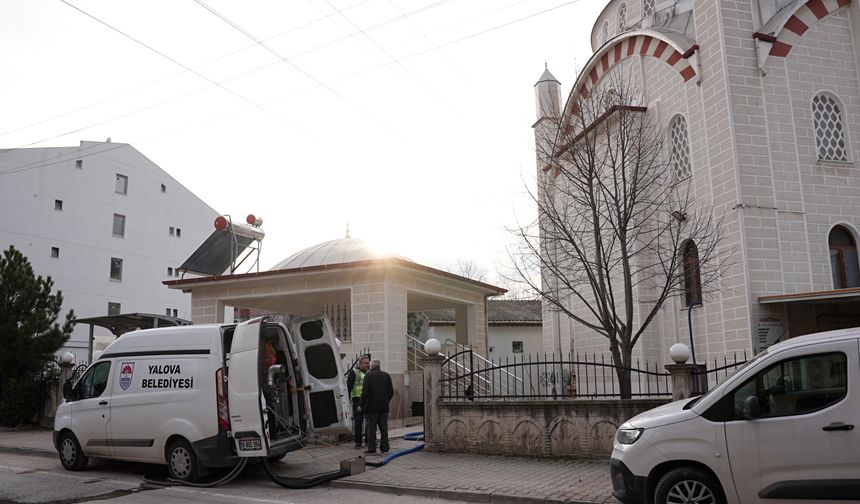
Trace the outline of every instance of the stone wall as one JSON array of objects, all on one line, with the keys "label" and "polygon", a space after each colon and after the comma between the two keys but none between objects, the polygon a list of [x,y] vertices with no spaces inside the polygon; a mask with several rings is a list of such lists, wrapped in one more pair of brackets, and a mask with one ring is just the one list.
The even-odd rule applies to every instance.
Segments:
[{"label": "stone wall", "polygon": [[560,456],[583,458],[607,458],[611,453],[615,431],[625,420],[669,401],[651,399],[646,400],[582,400],[461,402],[439,401],[434,406],[438,411],[439,429],[427,433],[425,450],[442,452],[460,452],[541,457]]}]

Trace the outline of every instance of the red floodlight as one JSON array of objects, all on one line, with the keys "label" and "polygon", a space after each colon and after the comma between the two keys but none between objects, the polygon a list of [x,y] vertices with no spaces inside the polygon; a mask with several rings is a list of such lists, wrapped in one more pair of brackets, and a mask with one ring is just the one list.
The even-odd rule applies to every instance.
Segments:
[{"label": "red floodlight", "polygon": [[261,226],[263,221],[262,218],[257,217],[253,214],[249,214],[246,219],[246,222],[250,225],[257,227]]},{"label": "red floodlight", "polygon": [[223,216],[218,216],[215,220],[214,225],[217,230],[224,230],[228,227],[228,223],[227,219]]}]

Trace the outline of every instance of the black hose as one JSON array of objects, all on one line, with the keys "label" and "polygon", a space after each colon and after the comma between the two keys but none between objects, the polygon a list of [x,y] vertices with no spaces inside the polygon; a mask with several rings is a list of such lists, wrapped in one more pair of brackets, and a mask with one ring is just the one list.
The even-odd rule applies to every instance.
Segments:
[{"label": "black hose", "polygon": [[231,482],[240,474],[247,464],[248,458],[242,458],[231,470],[230,472],[223,477],[213,482],[197,483],[170,478],[163,480],[155,480],[145,475],[142,479],[146,483],[161,486],[186,486],[198,488],[206,488],[219,486]]},{"label": "black hose", "polygon": [[262,461],[265,471],[272,481],[283,487],[291,489],[308,489],[344,476],[350,475],[348,471],[340,470],[320,474],[312,478],[291,478],[283,477],[277,474],[271,469],[269,461],[264,457]]}]

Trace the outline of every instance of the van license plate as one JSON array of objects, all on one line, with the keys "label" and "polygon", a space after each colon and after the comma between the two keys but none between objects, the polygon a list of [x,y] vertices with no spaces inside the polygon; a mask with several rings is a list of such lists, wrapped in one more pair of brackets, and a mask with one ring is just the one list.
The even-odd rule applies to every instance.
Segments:
[{"label": "van license plate", "polygon": [[261,440],[259,439],[243,439],[239,441],[239,449],[243,451],[258,451],[262,449]]}]

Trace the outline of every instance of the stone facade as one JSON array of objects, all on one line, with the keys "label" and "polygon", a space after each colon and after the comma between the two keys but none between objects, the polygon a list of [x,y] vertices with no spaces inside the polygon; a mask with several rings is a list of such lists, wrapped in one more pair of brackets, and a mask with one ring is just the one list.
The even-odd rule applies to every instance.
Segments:
[{"label": "stone facade", "polygon": [[[684,116],[688,128],[692,175],[679,183],[723,219],[721,252],[731,263],[716,292],[692,311],[696,350],[700,361],[736,351],[755,352],[783,338],[860,322],[845,313],[856,312],[856,298],[840,304],[825,293],[834,289],[828,238],[837,224],[860,240],[860,178],[854,160],[860,141],[860,82],[856,28],[860,22],[860,4],[850,0],[691,0],[649,2],[654,11],[643,12],[644,1],[612,0],[597,19],[592,32],[593,57],[572,86],[568,105],[584,91],[600,86],[614,72],[632,76],[643,106],[664,127],[676,116]],[[668,349],[673,343],[690,341],[684,299],[674,298],[663,308],[650,333],[637,346],[634,357],[669,363]],[[845,159],[820,160],[812,101],[823,92],[838,104],[846,153]],[[546,310],[544,328],[545,350],[555,349],[558,336],[574,343],[575,351],[607,351],[606,340]],[[778,296],[813,293],[831,304],[819,305],[783,302]],[[551,118],[540,117],[535,129],[539,153],[547,135],[546,129]],[[626,24],[619,28],[618,18],[624,4]],[[820,322],[826,313],[835,314],[829,325]]]}]

